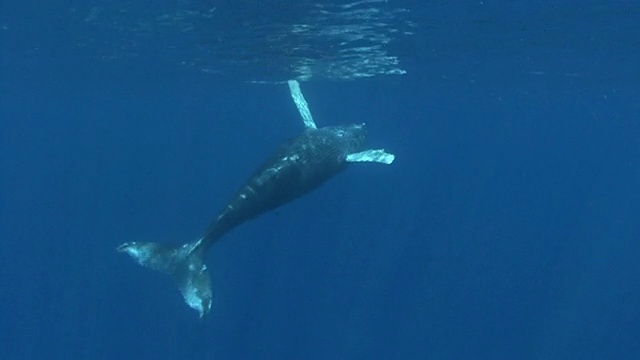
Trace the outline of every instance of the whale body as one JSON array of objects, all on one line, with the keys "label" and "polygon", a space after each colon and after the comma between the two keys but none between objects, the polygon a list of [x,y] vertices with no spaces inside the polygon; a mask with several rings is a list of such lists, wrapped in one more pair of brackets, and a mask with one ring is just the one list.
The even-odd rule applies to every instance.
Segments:
[{"label": "whale body", "polygon": [[130,242],[120,245],[117,250],[128,254],[141,265],[166,273],[174,277],[186,303],[202,317],[210,312],[212,301],[211,283],[204,257],[209,247],[231,230],[247,221],[296,199],[313,190],[346,168],[350,162],[372,162],[391,164],[396,157],[380,149],[363,150],[366,134],[363,124],[317,128],[297,81],[291,79],[288,83],[293,100],[297,107],[306,128],[301,135],[285,143],[257,170],[232,198],[228,204],[209,225],[201,238],[195,241],[176,246],[151,242]]},{"label": "whale body", "polygon": [[240,189],[207,228],[202,238],[194,242],[178,246],[145,242],[131,242],[120,245],[117,250],[128,254],[141,265],[175,276],[186,303],[198,312],[202,318],[211,310],[212,294],[209,276],[204,259],[204,255],[209,247],[230,231],[248,220],[255,218],[268,211],[281,206],[313,190],[346,168],[350,162],[347,158],[352,154],[357,154],[362,150],[366,139],[364,124],[318,128],[308,128],[300,135],[281,146],[249,179]]},{"label": "whale body", "polygon": [[346,168],[348,155],[362,150],[366,137],[366,133],[363,125],[355,125],[328,127],[317,129],[308,128],[299,136],[282,145],[254,174],[238,192],[215,220],[210,223],[202,242],[207,246],[221,237],[230,230],[246,221],[285,204],[313,190]]}]

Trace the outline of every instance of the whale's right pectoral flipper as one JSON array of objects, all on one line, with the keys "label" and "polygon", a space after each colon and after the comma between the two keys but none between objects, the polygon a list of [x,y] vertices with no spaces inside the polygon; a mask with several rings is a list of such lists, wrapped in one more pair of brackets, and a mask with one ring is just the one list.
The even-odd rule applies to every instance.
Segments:
[{"label": "whale's right pectoral flipper", "polygon": [[201,240],[197,241],[179,246],[171,246],[162,244],[146,242],[131,242],[120,245],[117,250],[128,254],[141,265],[173,276],[176,280],[185,302],[192,308],[198,312],[201,318],[210,311],[212,300],[212,293],[210,279],[204,260],[203,250],[200,246]]},{"label": "whale's right pectoral flipper", "polygon": [[374,162],[386,164],[390,164],[395,160],[395,155],[388,153],[383,149],[371,149],[364,151],[350,154],[346,157],[347,162]]}]

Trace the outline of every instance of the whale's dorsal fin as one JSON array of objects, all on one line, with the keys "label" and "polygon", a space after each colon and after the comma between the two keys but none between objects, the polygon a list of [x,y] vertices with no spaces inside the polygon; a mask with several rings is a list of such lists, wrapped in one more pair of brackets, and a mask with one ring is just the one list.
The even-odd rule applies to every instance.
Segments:
[{"label": "whale's dorsal fin", "polygon": [[348,162],[374,162],[386,164],[390,164],[395,160],[395,155],[388,153],[383,149],[370,149],[362,152],[354,153],[347,155],[346,160]]},{"label": "whale's dorsal fin", "polygon": [[304,123],[306,128],[316,129],[317,127],[312,117],[311,113],[309,109],[308,104],[303,95],[299,83],[295,80],[289,80],[288,83],[291,95],[302,117]]}]

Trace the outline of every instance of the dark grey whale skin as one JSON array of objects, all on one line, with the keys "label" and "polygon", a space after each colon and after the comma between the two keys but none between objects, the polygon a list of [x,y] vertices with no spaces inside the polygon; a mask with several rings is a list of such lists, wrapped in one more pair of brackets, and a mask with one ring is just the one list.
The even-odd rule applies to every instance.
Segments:
[{"label": "dark grey whale skin", "polygon": [[216,219],[211,222],[206,231],[200,245],[204,250],[232,229],[251,219],[294,200],[312,191],[347,167],[347,155],[362,151],[366,138],[366,131],[363,125],[347,125],[316,129],[308,128],[300,135],[284,144],[256,171],[236,194]]},{"label": "dark grey whale skin", "polygon": [[185,301],[192,308],[198,311],[201,318],[210,311],[213,299],[210,277],[205,260],[206,251],[215,242],[237,226],[266,212],[283,205],[313,190],[346,168],[348,155],[362,151],[367,134],[361,124],[320,128],[322,129],[308,128],[299,136],[285,143],[247,182],[236,194],[216,219],[212,221],[206,230],[203,237],[196,241],[176,246],[153,242],[128,242],[120,245],[116,250],[130,255],[138,264],[170,275],[175,279]]}]

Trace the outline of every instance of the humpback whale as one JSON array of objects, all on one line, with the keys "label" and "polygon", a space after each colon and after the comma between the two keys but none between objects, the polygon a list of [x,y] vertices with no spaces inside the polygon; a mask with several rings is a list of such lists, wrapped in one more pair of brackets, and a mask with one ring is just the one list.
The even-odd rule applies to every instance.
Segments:
[{"label": "humpback whale", "polygon": [[205,261],[205,254],[211,245],[237,226],[266,212],[281,206],[313,190],[343,170],[352,162],[375,162],[389,164],[393,162],[395,156],[382,150],[365,149],[366,132],[364,124],[358,124],[317,128],[297,82],[293,80],[288,82],[292,97],[303,119],[306,128],[300,135],[281,146],[249,179],[232,198],[215,219],[211,221],[200,239],[179,246],[149,242],[127,242],[117,247],[118,251],[129,255],[141,265],[170,275],[174,277],[186,303],[203,317],[211,310],[212,294],[210,278]]}]

